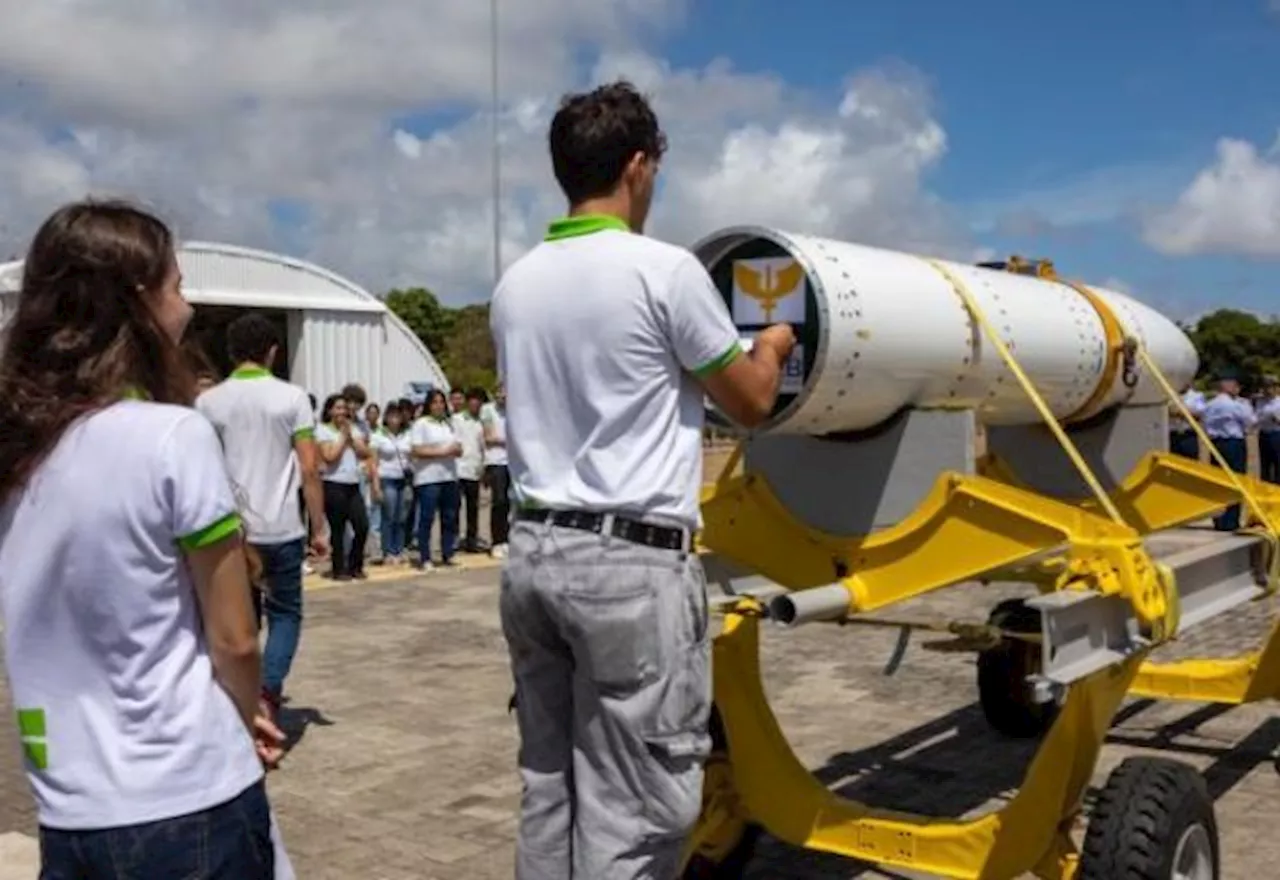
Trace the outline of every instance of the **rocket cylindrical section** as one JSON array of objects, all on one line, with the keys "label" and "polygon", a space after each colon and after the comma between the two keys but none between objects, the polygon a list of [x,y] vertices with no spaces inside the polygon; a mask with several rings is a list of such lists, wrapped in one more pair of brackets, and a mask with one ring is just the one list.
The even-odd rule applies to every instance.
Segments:
[{"label": "rocket cylindrical section", "polygon": [[[824,435],[873,428],[905,407],[975,409],[983,423],[995,425],[1032,423],[1039,419],[1036,409],[987,337],[972,319],[952,281],[926,258],[906,253],[755,227],[732,227],[709,236],[693,248],[721,291],[745,340],[775,321],[794,325],[798,340],[774,414],[761,431]],[[940,260],[952,277],[966,288],[1059,420],[1084,417],[1118,404],[1157,404],[1163,400],[1158,384],[1136,363],[1127,383],[1115,360],[1115,327],[1142,343],[1175,388],[1192,379],[1199,362],[1191,342],[1172,321],[1126,295],[1097,288],[1078,289],[1064,282]]]}]

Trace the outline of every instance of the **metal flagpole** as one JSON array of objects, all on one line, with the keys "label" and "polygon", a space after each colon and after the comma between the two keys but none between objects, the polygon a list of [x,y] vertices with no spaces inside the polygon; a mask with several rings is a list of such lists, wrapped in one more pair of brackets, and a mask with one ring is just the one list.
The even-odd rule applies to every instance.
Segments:
[{"label": "metal flagpole", "polygon": [[502,267],[501,240],[501,156],[499,126],[499,35],[498,0],[490,0],[491,52],[491,142],[492,202],[492,234],[493,282],[496,286],[501,277]]}]

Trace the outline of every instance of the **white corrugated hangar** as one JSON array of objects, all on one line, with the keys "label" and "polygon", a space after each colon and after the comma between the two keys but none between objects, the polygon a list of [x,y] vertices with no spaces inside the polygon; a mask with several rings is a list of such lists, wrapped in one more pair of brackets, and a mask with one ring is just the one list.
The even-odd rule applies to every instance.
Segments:
[{"label": "white corrugated hangar", "polygon": [[[225,328],[235,317],[247,311],[259,311],[277,324],[286,347],[275,366],[276,374],[307,389],[320,400],[352,381],[364,386],[370,400],[382,404],[428,386],[450,388],[435,357],[415,334],[382,301],[354,283],[316,265],[279,254],[216,243],[190,242],[180,248],[178,257],[183,277],[183,293],[195,310],[186,341],[199,347],[223,376],[232,368],[225,351]],[[21,279],[21,261],[0,265],[0,325],[12,311]]]}]

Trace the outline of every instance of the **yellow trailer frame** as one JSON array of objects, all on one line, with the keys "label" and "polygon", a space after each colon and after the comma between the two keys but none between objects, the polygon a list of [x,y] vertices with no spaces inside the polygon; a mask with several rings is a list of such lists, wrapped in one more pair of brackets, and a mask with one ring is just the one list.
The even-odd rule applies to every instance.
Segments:
[{"label": "yellow trailer frame", "polygon": [[[1234,704],[1280,696],[1280,623],[1272,629],[1263,647],[1235,658],[1156,664],[1147,655],[1179,632],[1178,594],[1172,572],[1147,553],[1143,539],[1154,532],[1197,521],[1236,502],[1250,508],[1250,525],[1269,545],[1268,591],[1276,588],[1280,489],[1231,472],[1218,455],[1219,468],[1162,452],[1149,453],[1115,492],[1107,494],[960,281],[939,267],[1039,409],[1046,425],[1094,492],[1088,500],[1066,501],[1031,492],[993,460],[977,475],[943,473],[913,515],[873,536],[840,537],[821,533],[793,517],[758,473],[730,476],[735,460],[703,497],[702,547],[795,591],[830,584],[835,570],[849,594],[849,615],[869,612],[948,586],[1004,571],[1034,581],[1041,590],[1085,590],[1126,597],[1152,646],[1068,686],[1063,706],[1030,763],[1017,797],[998,811],[965,822],[887,811],[840,797],[816,780],[793,754],[768,704],[759,673],[759,622],[766,610],[755,598],[739,597],[724,609],[724,625],[713,646],[714,697],[724,742],[707,766],[702,814],[686,848],[686,862],[696,853],[714,863],[732,850],[751,822],[793,846],[954,878],[1005,880],[1030,872],[1045,880],[1071,880],[1079,871],[1080,855],[1071,835],[1107,732],[1126,694]],[[1138,343],[1126,340],[1177,407],[1182,402]]]}]

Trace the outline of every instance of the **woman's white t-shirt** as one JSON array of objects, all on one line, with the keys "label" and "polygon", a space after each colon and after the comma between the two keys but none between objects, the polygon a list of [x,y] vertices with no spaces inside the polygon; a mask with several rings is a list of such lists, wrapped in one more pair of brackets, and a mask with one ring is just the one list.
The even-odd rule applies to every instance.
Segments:
[{"label": "woman's white t-shirt", "polygon": [[[332,463],[321,461],[321,474],[324,481],[343,484],[357,485],[360,481],[360,466],[359,459],[352,445],[348,442],[337,460]],[[317,425],[314,436],[317,443],[333,443],[341,438],[341,432],[329,422]],[[351,429],[352,436],[363,436],[361,429],[353,423]]]},{"label": "woman's white t-shirt", "polygon": [[379,477],[383,479],[403,479],[406,475],[406,467],[410,461],[410,432],[406,430],[394,435],[381,428],[373,433],[370,444],[377,457]]},{"label": "woman's white t-shirt", "polygon": [[[439,446],[452,444],[458,440],[450,421],[424,416],[415,421],[409,432],[412,446]],[[448,458],[414,458],[414,486],[436,483],[458,481],[457,457]]]},{"label": "woman's white t-shirt", "polygon": [[[506,420],[505,409],[499,409],[495,403],[487,403],[482,409],[480,415],[481,424],[492,431],[496,439],[506,442]],[[508,466],[508,454],[506,445],[485,447],[485,465]]]},{"label": "woman's white t-shirt", "polygon": [[35,794],[40,824],[57,829],[85,830],[145,823],[201,811],[228,801],[264,777],[254,745],[229,695],[216,681],[203,634],[200,610],[183,551],[211,545],[237,532],[240,522],[217,434],[202,414],[187,408],[126,399],[73,423],[24,487],[0,504],[0,610],[4,623],[5,661],[29,778]]}]

